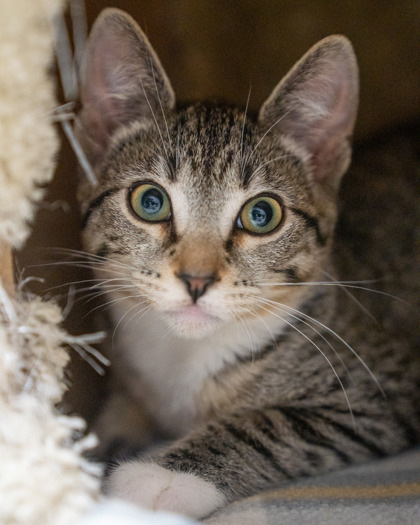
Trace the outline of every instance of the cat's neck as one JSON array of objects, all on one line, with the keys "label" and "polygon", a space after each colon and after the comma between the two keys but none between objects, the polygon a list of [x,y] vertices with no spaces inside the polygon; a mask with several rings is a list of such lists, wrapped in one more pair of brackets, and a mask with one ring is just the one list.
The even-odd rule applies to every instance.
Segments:
[{"label": "cat's neck", "polygon": [[[155,311],[150,310],[138,319],[134,319],[125,325],[123,320],[115,331],[111,358],[126,378],[131,394],[142,401],[160,422],[163,431],[172,434],[182,434],[196,419],[196,397],[207,378],[217,373],[223,368],[239,359],[252,358],[281,334],[288,325],[277,317],[268,314],[261,316],[249,317],[242,322],[233,320],[227,323],[217,331],[200,339],[188,339],[174,333],[165,323],[163,316]],[[131,306],[120,301],[112,312],[116,324]]]}]

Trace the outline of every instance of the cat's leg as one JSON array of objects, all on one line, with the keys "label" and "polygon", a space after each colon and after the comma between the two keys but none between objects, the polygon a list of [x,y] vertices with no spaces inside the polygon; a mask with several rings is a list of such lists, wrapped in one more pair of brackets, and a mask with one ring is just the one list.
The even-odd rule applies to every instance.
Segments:
[{"label": "cat's leg", "polygon": [[394,438],[400,433],[382,418],[372,421],[368,415],[353,423],[348,413],[324,407],[316,409],[288,407],[271,408],[264,411],[257,411],[215,421],[174,444],[152,464],[138,461],[120,465],[111,475],[108,481],[108,493],[147,508],[178,512],[194,518],[204,517],[227,502],[265,490],[297,478],[314,475],[346,465],[396,451],[402,445]]},{"label": "cat's leg", "polygon": [[140,408],[138,403],[132,399],[124,392],[120,390],[112,393],[106,401],[102,410],[94,423],[92,430],[99,437],[99,445],[95,451],[95,454],[99,459],[107,461],[114,461],[117,459],[126,459],[149,446],[153,439],[153,425],[149,416]]}]

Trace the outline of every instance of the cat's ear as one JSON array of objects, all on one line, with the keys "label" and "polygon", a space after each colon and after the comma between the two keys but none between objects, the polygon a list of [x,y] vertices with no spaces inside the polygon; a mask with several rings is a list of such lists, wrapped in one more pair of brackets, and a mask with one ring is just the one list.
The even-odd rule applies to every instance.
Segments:
[{"label": "cat's ear", "polygon": [[344,36],[331,36],[324,39],[310,49],[296,64],[274,90],[259,112],[259,121],[266,128],[274,127],[272,132],[292,137],[309,155],[314,179],[336,187],[342,175],[348,167],[351,149],[350,142],[356,117],[358,101],[358,69],[355,54],[349,41]]},{"label": "cat's ear", "polygon": [[81,134],[85,136],[84,145],[91,160],[95,159],[106,151],[113,132],[121,126],[136,120],[151,119],[162,119],[162,113],[174,107],[175,103],[174,92],[158,58],[144,34],[133,19],[121,10],[110,8],[104,10],[96,20],[90,34],[80,73],[80,96],[82,107],[80,114]]}]

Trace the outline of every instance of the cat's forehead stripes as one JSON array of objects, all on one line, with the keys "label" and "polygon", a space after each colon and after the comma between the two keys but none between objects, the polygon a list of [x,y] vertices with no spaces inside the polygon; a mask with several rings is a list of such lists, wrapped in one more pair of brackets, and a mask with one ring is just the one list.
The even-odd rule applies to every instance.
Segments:
[{"label": "cat's forehead stripes", "polygon": [[178,153],[180,160],[188,160],[193,172],[206,178],[208,184],[223,183],[227,170],[234,164],[239,164],[241,152],[242,124],[242,116],[240,111],[233,108],[206,106],[200,104],[189,108],[183,112],[177,125]]}]

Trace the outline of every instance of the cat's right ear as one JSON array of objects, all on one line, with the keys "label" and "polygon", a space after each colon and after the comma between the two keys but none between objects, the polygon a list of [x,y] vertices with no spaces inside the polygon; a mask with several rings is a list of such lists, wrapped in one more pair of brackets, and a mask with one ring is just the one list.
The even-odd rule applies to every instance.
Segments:
[{"label": "cat's right ear", "polygon": [[259,121],[267,129],[273,129],[272,133],[287,136],[294,140],[309,157],[313,181],[320,184],[325,184],[337,189],[342,175],[348,167],[351,149],[350,142],[356,117],[358,101],[358,71],[356,59],[353,49],[346,37],[335,35],[324,39],[310,49],[292,69],[274,90],[259,112]]},{"label": "cat's right ear", "polygon": [[80,127],[79,132],[84,150],[92,164],[106,152],[113,134],[118,128],[134,121],[161,120],[164,112],[172,109],[175,104],[174,92],[159,60],[147,38],[132,18],[121,10],[110,8],[103,11],[94,23],[88,42],[80,72],[80,97],[82,108],[80,114]]}]

